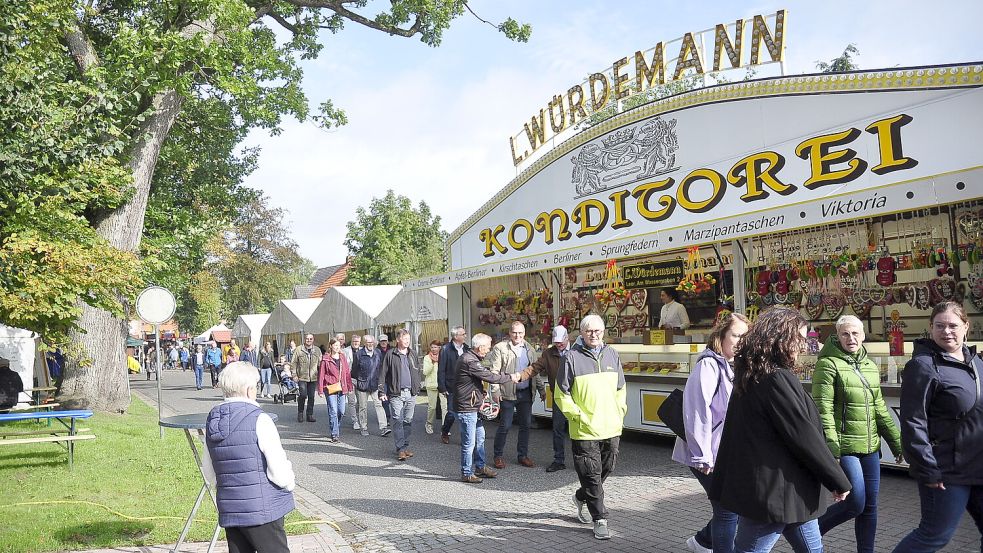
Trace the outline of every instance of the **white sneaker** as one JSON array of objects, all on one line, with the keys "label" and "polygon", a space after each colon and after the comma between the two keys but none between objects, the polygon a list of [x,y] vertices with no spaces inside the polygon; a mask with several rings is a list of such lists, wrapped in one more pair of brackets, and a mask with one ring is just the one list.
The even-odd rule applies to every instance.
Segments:
[{"label": "white sneaker", "polygon": [[359,424],[360,423],[356,422],[354,423],[353,424],[353,430],[359,430],[361,429]]},{"label": "white sneaker", "polygon": [[572,499],[573,503],[577,509],[577,516],[578,520],[582,523],[587,524],[591,523],[591,516],[587,508],[587,505],[585,501],[580,501],[577,497],[575,492]]},{"label": "white sneaker", "polygon": [[712,549],[705,548],[696,541],[695,536],[692,536],[687,539],[686,543],[688,550],[694,553],[712,553]]},{"label": "white sneaker", "polygon": [[601,540],[605,540],[610,539],[611,536],[606,519],[599,519],[594,522],[593,526],[594,538]]}]

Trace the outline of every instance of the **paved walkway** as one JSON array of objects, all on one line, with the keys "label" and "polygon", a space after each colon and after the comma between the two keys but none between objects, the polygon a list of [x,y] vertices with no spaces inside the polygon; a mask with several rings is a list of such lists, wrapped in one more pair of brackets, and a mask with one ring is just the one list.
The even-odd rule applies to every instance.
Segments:
[{"label": "paved walkway", "polygon": [[[372,408],[369,412],[373,434],[363,438],[347,424],[339,444],[328,443],[326,406],[322,397],[316,404],[317,423],[296,423],[296,404],[275,405],[267,400],[259,400],[264,409],[279,414],[278,429],[297,474],[302,512],[335,521],[341,532],[325,524],[318,535],[292,538],[291,551],[407,552],[412,551],[483,552],[601,551],[686,552],[685,540],[708,520],[709,506],[699,485],[686,469],[670,460],[672,441],[639,433],[624,436],[618,466],[605,486],[613,539],[607,542],[594,541],[589,525],[578,524],[570,498],[577,485],[568,447],[567,454],[568,470],[547,474],[541,468],[529,469],[514,464],[516,429],[510,432],[505,455],[509,464],[496,479],[473,486],[459,482],[459,442],[455,424],[450,446],[439,443],[439,434],[427,435],[423,430],[426,407],[418,406],[410,447],[417,455],[405,464],[396,460],[391,437],[379,437]],[[882,479],[877,552],[887,553],[917,522],[919,505],[915,483],[903,474],[886,470]],[[192,373],[164,371],[163,404],[175,413],[206,412],[221,397],[217,389],[194,390]],[[956,535],[944,552],[979,552],[979,535],[969,516],[964,516]],[[855,551],[852,524],[837,528],[824,538],[827,552],[844,553]],[[543,467],[552,460],[550,430],[532,430],[530,456]],[[133,378],[133,389],[152,400],[156,399],[155,383]],[[487,425],[486,451],[490,459],[496,424]],[[783,540],[774,551],[790,552]]]}]

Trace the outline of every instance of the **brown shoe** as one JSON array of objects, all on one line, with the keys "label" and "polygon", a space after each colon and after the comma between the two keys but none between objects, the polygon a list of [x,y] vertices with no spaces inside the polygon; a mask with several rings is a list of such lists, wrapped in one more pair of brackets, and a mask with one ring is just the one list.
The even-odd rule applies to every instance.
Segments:
[{"label": "brown shoe", "polygon": [[405,452],[401,451],[400,451],[397,456],[398,461],[404,461],[408,458]]},{"label": "brown shoe", "polygon": [[504,458],[500,457],[495,457],[494,460],[494,467],[498,469],[504,469],[506,465]]},{"label": "brown shoe", "polygon": [[403,452],[406,458],[410,458],[414,456],[414,454],[413,452],[409,450],[406,450]]},{"label": "brown shoe", "polygon": [[480,477],[489,478],[495,478],[497,475],[497,473],[487,467],[483,467],[475,472],[475,474]]},{"label": "brown shoe", "polygon": [[532,468],[536,467],[536,465],[534,461],[527,457],[522,457],[524,458],[519,459],[518,463],[523,466],[525,467]]},{"label": "brown shoe", "polygon": [[442,434],[441,437],[441,442],[444,444],[449,444],[450,438],[449,434]]},{"label": "brown shoe", "polygon": [[471,475],[469,476],[462,476],[461,479],[462,482],[473,484],[479,484],[483,481],[481,478],[475,475]]}]

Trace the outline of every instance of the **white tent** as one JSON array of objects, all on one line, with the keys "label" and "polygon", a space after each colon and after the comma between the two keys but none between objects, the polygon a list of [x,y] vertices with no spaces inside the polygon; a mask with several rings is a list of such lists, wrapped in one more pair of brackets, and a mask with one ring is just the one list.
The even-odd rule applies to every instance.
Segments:
[{"label": "white tent", "polygon": [[213,331],[228,331],[230,330],[224,323],[220,323],[215,325],[193,339],[193,344],[202,344],[206,343],[211,339],[211,335]]},{"label": "white tent", "polygon": [[232,331],[234,337],[241,341],[244,345],[247,339],[251,341],[257,348],[262,347],[261,341],[263,327],[269,318],[271,314],[248,314],[239,316],[234,324]]},{"label": "white tent", "polygon": [[311,316],[304,330],[317,334],[331,334],[356,330],[374,330],[377,325],[376,318],[402,290],[401,285],[378,285],[374,286],[337,286],[328,289],[321,303]]},{"label": "white tent", "polygon": [[393,325],[411,322],[417,322],[447,319],[447,290],[445,286],[426,289],[416,290],[402,290],[379,314],[376,318],[379,325]]},{"label": "white tent", "polygon": [[37,376],[40,387],[48,385],[48,379],[46,367],[41,349],[39,336],[31,331],[8,326],[0,323],[0,357],[9,361],[10,369],[19,375],[23,384],[24,393],[20,395],[20,402],[32,402],[31,392],[34,386],[34,380]]},{"label": "white tent", "polygon": [[307,327],[308,321],[315,310],[322,301],[322,298],[304,298],[280,300],[262,327],[261,339],[276,342],[276,352],[283,352],[287,341],[292,340],[301,344],[300,335],[304,332],[308,332]]}]

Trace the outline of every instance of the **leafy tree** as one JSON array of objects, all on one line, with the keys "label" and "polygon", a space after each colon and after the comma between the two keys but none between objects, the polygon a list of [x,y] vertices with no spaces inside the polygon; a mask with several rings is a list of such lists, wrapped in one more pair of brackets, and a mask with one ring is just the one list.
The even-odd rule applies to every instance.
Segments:
[{"label": "leafy tree", "polygon": [[[124,412],[128,404],[124,350],[126,307],[141,284],[139,253],[149,260],[147,275],[178,286],[180,262],[194,264],[179,253],[200,243],[200,238],[169,241],[163,223],[141,251],[146,219],[160,223],[171,207],[165,202],[147,212],[162,182],[154,177],[159,164],[173,163],[169,174],[195,170],[211,153],[230,151],[222,148],[194,151],[194,135],[228,130],[223,139],[234,140],[250,129],[277,131],[284,115],[314,121],[325,128],[345,123],[345,114],[327,101],[313,114],[302,91],[300,60],[316,57],[321,48],[319,30],[339,31],[350,22],[399,37],[419,37],[426,45],[437,46],[450,23],[469,9],[466,0],[391,0],[374,16],[365,14],[366,2],[342,0],[8,0],[0,3],[0,124],[5,131],[0,138],[0,283],[0,315],[10,322],[80,346],[68,362],[59,398],[65,406]],[[512,40],[527,40],[530,28],[509,19],[496,28]],[[276,28],[286,29],[289,36],[278,43]],[[178,219],[172,223],[178,230],[190,228]],[[235,159],[248,164],[248,155]]]},{"label": "leafy tree", "polygon": [[248,201],[244,202],[236,216],[232,229],[224,233],[224,254],[217,264],[217,269],[223,288],[224,313],[226,320],[233,321],[241,314],[271,312],[279,299],[290,297],[293,285],[308,282],[315,269],[313,263],[297,254],[297,244],[291,237],[284,220],[283,209],[269,207],[267,197],[255,192]]},{"label": "leafy tree", "polygon": [[344,243],[353,259],[352,266],[348,273],[347,283],[355,285],[398,284],[406,279],[444,271],[447,266],[444,250],[449,235],[440,228],[440,217],[432,214],[426,203],[421,201],[416,209],[409,199],[389,190],[383,198],[373,198],[368,209],[360,206],[356,211],[356,220],[347,223],[347,231]]},{"label": "leafy tree", "polygon": [[187,328],[192,328],[197,333],[208,329],[220,319],[221,307],[221,285],[217,276],[209,270],[201,270],[191,277],[188,288],[188,303],[193,307],[190,313],[190,324]]},{"label": "leafy tree", "polygon": [[840,56],[830,61],[829,63],[821,61],[816,61],[816,67],[823,73],[835,73],[852,71],[860,69],[860,65],[854,61],[854,56],[859,56],[860,52],[854,43],[849,43]]}]

